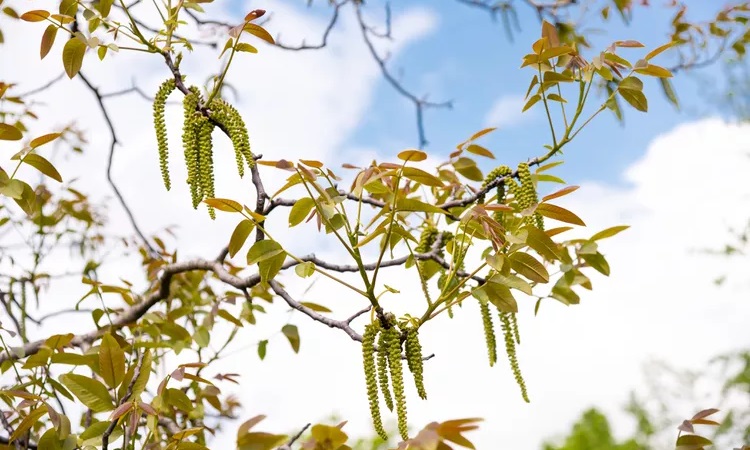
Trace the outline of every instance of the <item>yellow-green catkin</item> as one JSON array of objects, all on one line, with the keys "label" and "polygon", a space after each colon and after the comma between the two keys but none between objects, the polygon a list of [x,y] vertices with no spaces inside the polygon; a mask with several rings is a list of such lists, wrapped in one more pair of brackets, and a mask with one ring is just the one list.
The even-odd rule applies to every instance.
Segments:
[{"label": "yellow-green catkin", "polygon": [[187,182],[190,188],[192,204],[195,209],[201,200],[200,195],[199,169],[198,165],[200,157],[198,143],[198,131],[197,126],[199,122],[200,114],[197,110],[201,100],[199,90],[195,87],[191,87],[189,94],[185,95],[183,102],[184,117],[182,138],[185,161],[187,169]]},{"label": "yellow-green catkin", "polygon": [[171,186],[170,178],[168,170],[168,146],[167,131],[165,119],[165,106],[168,97],[175,88],[175,82],[172,77],[161,84],[155,97],[153,105],[154,126],[156,134],[160,167],[164,184],[167,190],[170,190]]},{"label": "yellow-green catkin", "polygon": [[244,167],[246,162],[248,167],[254,166],[254,158],[251,151],[247,129],[243,120],[239,113],[232,105],[221,99],[213,99],[208,107],[210,111],[210,117],[222,126],[227,132],[232,142],[234,147],[238,171],[241,177],[244,176]]},{"label": "yellow-green catkin", "polygon": [[401,346],[400,335],[394,326],[382,332],[388,335],[387,341],[388,347],[388,360],[390,371],[391,381],[396,407],[398,427],[399,433],[403,440],[408,440],[408,428],[405,389],[401,356]]},{"label": "yellow-green catkin", "polygon": [[517,314],[514,313],[510,315],[510,318],[511,326],[516,343],[520,345],[521,343],[520,336],[517,319]]},{"label": "yellow-green catkin", "polygon": [[[538,196],[533,182],[528,163],[520,163],[518,167],[518,176],[520,183],[517,195],[517,201],[520,209],[523,210],[530,207],[538,202]],[[544,229],[543,217],[538,213],[535,213],[531,216],[523,218],[524,224],[535,226],[540,229]]]},{"label": "yellow-green catkin", "polygon": [[525,384],[516,355],[516,342],[512,326],[510,316],[514,313],[502,312],[499,314],[505,342],[508,359],[515,379],[520,388],[522,397],[527,403],[530,402]]},{"label": "yellow-green catkin", "polygon": [[[200,187],[202,199],[215,197],[215,183],[214,178],[213,155],[212,134],[214,126],[212,122],[202,115],[199,121],[198,142],[200,163],[199,165]],[[208,211],[211,218],[215,220],[215,212],[213,207],[209,206]]]},{"label": "yellow-green catkin", "polygon": [[[496,189],[496,202],[499,204],[506,204],[507,193],[512,192],[515,188],[515,181],[509,176],[513,173],[510,167],[504,165],[494,169],[497,171],[495,177],[505,177],[503,183],[499,184]],[[494,211],[493,217],[498,223],[504,224],[504,215],[503,211]]]},{"label": "yellow-green catkin", "polygon": [[423,369],[422,350],[418,334],[418,329],[414,328],[406,329],[405,350],[407,359],[408,367],[413,376],[418,395],[423,399],[427,398],[424,382]]},{"label": "yellow-green catkin", "polygon": [[489,364],[492,367],[497,361],[497,345],[493,322],[488,302],[484,301],[480,301],[479,303],[484,332],[488,352]]},{"label": "yellow-green catkin", "polygon": [[393,411],[393,401],[389,387],[388,364],[389,342],[390,336],[388,332],[384,331],[380,333],[378,340],[378,347],[377,368],[380,390],[387,408],[391,411]]},{"label": "yellow-green catkin", "polygon": [[374,348],[374,343],[380,328],[379,322],[375,322],[367,325],[363,334],[362,346],[364,371],[365,373],[367,393],[373,425],[379,436],[386,441],[388,437],[383,425],[379,405],[379,399],[377,381],[377,370],[375,365]]},{"label": "yellow-green catkin", "polygon": [[[430,252],[435,241],[438,235],[438,230],[434,227],[428,226],[421,233],[418,245],[414,248],[415,253],[422,253],[422,254]],[[428,285],[427,283],[428,279],[427,274],[424,268],[426,261],[418,261],[416,265],[419,272],[422,291],[424,296],[428,303],[431,303]]]},{"label": "yellow-green catkin", "polygon": [[[512,173],[511,169],[507,166],[501,165],[490,171],[486,176],[481,187],[481,190],[484,191],[490,183],[496,180],[496,179],[504,177]],[[485,199],[484,194],[478,198],[478,203],[484,203]],[[497,187],[499,188],[504,185],[502,183]],[[501,203],[499,196],[497,202]]]}]

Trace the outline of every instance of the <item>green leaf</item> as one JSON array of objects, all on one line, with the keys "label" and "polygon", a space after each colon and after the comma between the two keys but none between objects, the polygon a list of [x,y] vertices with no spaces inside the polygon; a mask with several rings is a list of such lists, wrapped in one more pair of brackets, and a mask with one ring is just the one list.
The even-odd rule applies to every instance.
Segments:
[{"label": "green leaf", "polygon": [[512,269],[521,275],[533,281],[541,283],[545,283],[549,282],[549,275],[545,267],[534,257],[526,253],[521,252],[517,252],[510,255],[509,258]]},{"label": "green leaf", "polygon": [[0,140],[9,140],[11,141],[20,140],[23,136],[21,132],[17,127],[4,123],[0,123]]},{"label": "green leaf", "polygon": [[445,211],[433,205],[414,199],[402,198],[398,198],[396,205],[396,209],[400,211],[415,211],[432,213],[441,214],[445,214]]},{"label": "green leaf", "polygon": [[246,43],[239,43],[236,47],[236,51],[241,52],[258,53],[258,52],[257,48],[256,48],[250,44]]},{"label": "green leaf", "polygon": [[51,49],[55,41],[56,36],[58,28],[56,25],[49,25],[45,30],[42,37],[40,48],[40,58],[44,59]]},{"label": "green leaf", "polygon": [[107,385],[113,388],[119,386],[123,379],[125,374],[125,354],[116,339],[111,334],[105,334],[101,341],[99,352],[99,360],[100,374]]},{"label": "green leaf", "polygon": [[304,197],[297,200],[292,207],[289,214],[289,227],[293,227],[299,224],[308,216],[310,212],[315,206],[315,202],[312,198],[308,197]]},{"label": "green leaf", "polygon": [[273,240],[268,239],[264,239],[253,244],[247,254],[247,264],[250,265],[255,264],[269,259],[285,252],[279,243]]},{"label": "green leaf", "polygon": [[631,227],[627,225],[621,225],[612,227],[611,227],[596,233],[589,240],[594,241],[607,238],[614,236],[623,231]]},{"label": "green leaf", "polygon": [[676,450],[698,450],[705,446],[712,444],[712,441],[704,437],[697,435],[683,435],[678,438],[676,443],[677,447]]},{"label": "green leaf", "polygon": [[404,150],[397,155],[398,158],[404,161],[408,161],[415,162],[423,161],[427,159],[427,155],[425,152],[418,150]]},{"label": "green leaf", "polygon": [[174,388],[168,388],[164,393],[164,397],[166,402],[171,405],[185,412],[191,412],[194,408],[193,402],[189,398],[182,390]]},{"label": "green leaf", "polygon": [[529,99],[522,109],[521,113],[522,112],[525,112],[542,99],[540,98],[542,98],[540,94],[536,94],[529,98]]},{"label": "green leaf", "polygon": [[637,110],[643,112],[647,112],[648,108],[647,98],[645,96],[641,91],[639,91],[624,89],[626,90],[618,90],[618,93],[632,106]]},{"label": "green leaf", "polygon": [[228,250],[230,257],[234,257],[242,247],[246,241],[247,238],[256,225],[251,220],[243,219],[236,227],[232,234],[228,247]]},{"label": "green leaf", "polygon": [[50,133],[36,138],[31,141],[29,145],[33,149],[37,148],[56,139],[61,136],[61,133]]},{"label": "green leaf", "polygon": [[403,176],[413,181],[423,184],[427,186],[439,187],[443,187],[442,181],[433,175],[427,172],[417,168],[413,167],[403,167],[402,172]]},{"label": "green leaf", "polygon": [[69,78],[73,78],[80,71],[87,46],[85,42],[77,38],[72,38],[67,41],[62,52],[62,60],[65,71]]},{"label": "green leaf", "polygon": [[510,274],[512,275],[505,276],[499,273],[493,275],[488,281],[488,282],[500,284],[505,286],[509,288],[516,289],[528,295],[532,295],[532,288],[529,283],[517,276]]},{"label": "green leaf", "polygon": [[299,277],[304,278],[310,277],[315,271],[315,263],[308,261],[298,264],[295,268],[295,272]]},{"label": "green leaf", "polygon": [[560,251],[558,245],[544,232],[533,226],[523,228],[527,231],[526,243],[544,258],[550,261],[560,260]]},{"label": "green leaf", "polygon": [[260,359],[264,361],[267,351],[268,340],[261,340],[258,344],[258,354]]},{"label": "green leaf", "polygon": [[585,226],[585,223],[577,215],[570,211],[559,206],[547,203],[542,203],[537,206],[535,211],[546,217],[563,222],[574,224],[576,225]]},{"label": "green leaf", "polygon": [[608,263],[605,258],[601,253],[598,252],[593,254],[580,254],[581,258],[590,266],[599,272],[606,276],[610,276],[610,268]]},{"label": "green leaf", "polygon": [[471,144],[465,149],[470,153],[476,154],[477,155],[486,157],[491,159],[495,159],[494,154],[489,150],[479,145],[475,144]]},{"label": "green leaf", "polygon": [[270,33],[260,26],[252,23],[246,23],[242,30],[256,36],[265,41],[271,44],[275,44],[274,40]]},{"label": "green leaf", "polygon": [[496,283],[486,283],[472,292],[472,296],[483,302],[489,302],[496,306],[500,311],[507,312],[518,312],[518,305],[509,288],[504,285]]},{"label": "green leaf", "polygon": [[115,406],[107,389],[101,382],[85,376],[70,373],[60,375],[59,379],[65,387],[69,389],[83,404],[94,412],[104,412],[113,410]]},{"label": "green leaf", "polygon": [[195,342],[200,348],[204,348],[208,346],[210,342],[210,334],[207,328],[203,326],[196,327],[196,329],[192,337]]},{"label": "green leaf", "polygon": [[[144,391],[151,374],[151,369],[153,361],[153,357],[150,349],[147,349],[143,355],[140,369],[132,390],[132,398],[136,398]],[[135,368],[134,364],[131,368]]]},{"label": "green leaf", "polygon": [[288,324],[283,326],[281,331],[287,338],[294,352],[297,353],[299,352],[300,344],[300,338],[298,332],[298,328],[294,325]]},{"label": "green leaf", "polygon": [[301,306],[302,305],[316,312],[329,313],[333,311],[324,306],[311,302],[301,302]]},{"label": "green leaf", "polygon": [[5,185],[0,188],[0,194],[12,198],[17,199],[21,199],[23,195],[25,189],[28,185],[24,182],[16,179],[12,179]]},{"label": "green leaf", "polygon": [[648,53],[644,59],[649,60],[660,54],[665,51],[674,46],[679,42],[677,41],[673,41],[671,42],[660,46]]},{"label": "green leaf", "polygon": [[42,405],[37,408],[29,413],[20,423],[13,432],[10,437],[9,441],[12,442],[18,439],[23,436],[26,432],[30,430],[32,426],[36,425],[45,414],[49,411],[46,405]]},{"label": "green leaf", "polygon": [[218,210],[228,212],[242,212],[243,210],[242,205],[234,200],[219,198],[206,198],[203,202],[212,207]]},{"label": "green leaf", "polygon": [[671,104],[672,103],[675,107],[679,108],[679,102],[677,97],[673,86],[670,80],[666,78],[659,78],[660,83],[665,95]]},{"label": "green leaf", "polygon": [[98,7],[98,9],[102,17],[105,18],[109,15],[112,6],[114,2],[114,0],[99,0]]},{"label": "green leaf", "polygon": [[48,160],[41,156],[37,154],[33,153],[29,153],[23,158],[22,162],[29,165],[33,167],[43,174],[59,182],[62,182],[62,178],[57,170]]}]

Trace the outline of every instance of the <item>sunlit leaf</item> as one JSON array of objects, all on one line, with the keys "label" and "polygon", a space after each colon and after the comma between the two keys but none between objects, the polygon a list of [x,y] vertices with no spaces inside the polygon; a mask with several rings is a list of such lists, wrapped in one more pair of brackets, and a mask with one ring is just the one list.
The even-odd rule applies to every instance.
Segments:
[{"label": "sunlit leaf", "polygon": [[29,153],[23,158],[23,163],[27,164],[33,167],[45,175],[59,182],[62,182],[62,178],[57,170],[48,160],[41,156],[37,154],[33,153]]},{"label": "sunlit leaf", "polygon": [[404,161],[416,162],[423,161],[427,159],[427,154],[423,151],[411,149],[412,150],[405,150],[401,152],[397,155],[398,158]]},{"label": "sunlit leaf", "polygon": [[94,379],[81,375],[69,373],[58,376],[61,383],[67,388],[87,407],[91,409],[95,412],[104,412],[114,410],[114,406],[112,398],[107,389],[102,383]]},{"label": "sunlit leaf", "polygon": [[67,40],[63,48],[62,55],[63,66],[68,77],[72,79],[80,71],[87,46],[81,39],[76,38],[72,38]]},{"label": "sunlit leaf", "polygon": [[228,212],[242,212],[243,208],[241,204],[233,200],[220,198],[206,198],[203,202],[212,207],[218,210]]},{"label": "sunlit leaf", "polygon": [[121,384],[125,374],[125,354],[116,339],[111,334],[105,334],[102,338],[99,351],[99,361],[100,373],[105,383],[110,387],[115,388]]},{"label": "sunlit leaf", "polygon": [[255,226],[253,222],[244,218],[235,228],[231,236],[230,241],[228,246],[228,250],[230,257],[234,257],[242,247]]},{"label": "sunlit leaf", "polygon": [[57,33],[58,27],[55,25],[49,25],[45,30],[42,37],[40,48],[40,58],[44,59],[51,49],[55,41]]},{"label": "sunlit leaf", "polygon": [[559,206],[547,203],[541,203],[536,208],[536,212],[537,212],[546,217],[563,222],[570,223],[576,225],[585,226],[585,223],[577,215],[570,211]]},{"label": "sunlit leaf", "polygon": [[543,283],[549,282],[549,275],[545,267],[535,258],[527,253],[519,252],[515,252],[508,257],[511,264],[512,269],[532,281]]}]

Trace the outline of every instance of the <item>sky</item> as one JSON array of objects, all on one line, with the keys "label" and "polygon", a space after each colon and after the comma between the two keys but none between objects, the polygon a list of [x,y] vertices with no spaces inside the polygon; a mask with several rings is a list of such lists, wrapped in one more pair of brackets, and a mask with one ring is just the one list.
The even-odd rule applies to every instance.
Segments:
[{"label": "sky", "polygon": [[[605,113],[567,148],[558,174],[581,189],[558,203],[575,211],[588,225],[582,236],[613,225],[628,224],[632,228],[601,245],[613,268],[610,278],[593,276],[595,290],[582,296],[581,305],[566,307],[549,299],[534,318],[532,300],[521,301],[519,358],[533,402],[524,404],[506,364],[489,369],[476,305],[468,304],[451,320],[439,318],[421,331],[425,351],[437,355],[425,365],[429,401],[420,401],[412,391],[409,396],[410,423],[416,430],[430,421],[479,416],[487,421],[472,437],[479,448],[537,449],[542,440],[563,434],[585,408],[596,405],[612,415],[616,432],[624,436],[633,426],[620,411],[631,390],[643,386],[642,365],[655,358],[686,368],[700,368],[710,356],[750,345],[744,318],[749,317],[747,261],[716,258],[700,250],[722,247],[731,238],[728,229],[746,224],[750,189],[742,180],[750,167],[750,127],[726,122],[706,105],[693,79],[675,80],[684,107],[677,113],[660,95],[653,81],[648,86],[650,113],[627,110],[624,128]],[[385,160],[417,143],[413,107],[386,85],[358,37],[358,30],[348,12],[327,49],[314,52],[286,52],[260,45],[259,55],[241,55],[227,80],[239,93],[236,104],[247,122],[254,151],[269,159],[319,159],[335,169],[343,162],[366,164],[372,159]],[[393,41],[378,44],[407,87],[436,101],[454,100],[453,110],[429,110],[424,120],[432,161],[438,161],[476,130],[492,125],[500,128],[480,142],[510,166],[542,152],[549,138],[542,109],[520,115],[520,104],[531,74],[517,67],[538,33],[538,25],[528,11],[522,14],[521,31],[510,44],[501,27],[480,12],[450,3],[405,2],[393,10]],[[234,392],[243,401],[242,419],[266,413],[265,430],[286,433],[333,413],[350,421],[345,429],[355,436],[370,433],[359,347],[342,334],[296,315],[277,302],[256,327],[245,327],[236,348],[217,370],[242,373],[242,386],[221,385],[225,392]],[[114,176],[144,230],[151,234],[176,223],[181,258],[213,257],[227,241],[237,219],[225,214],[212,223],[204,212],[190,209],[187,189],[177,182],[169,193],[161,185],[151,122],[151,105],[135,95],[109,99],[122,144],[116,150]],[[111,216],[109,232],[124,234],[132,232],[103,178],[108,137],[91,95],[78,80],[64,80],[39,99],[45,119],[33,125],[31,135],[41,135],[75,119],[88,128],[90,142],[83,156],[60,156],[55,162],[65,179],[79,178],[75,186],[107,201]],[[37,60],[40,26],[0,20],[7,43],[0,47],[0,70],[0,80],[18,82],[23,90],[38,86],[60,73],[60,42],[45,61]],[[89,54],[82,70],[105,93],[136,84],[151,93],[168,74],[158,58],[123,52],[102,65]],[[314,41],[327,22],[323,9],[309,11],[292,2],[213,5],[211,11],[221,17],[242,17],[248,8],[264,8],[274,13],[268,28],[285,42]],[[327,305],[341,318],[361,308],[346,291],[319,280],[311,287],[290,275],[283,278],[293,296]],[[310,227],[286,231],[284,215],[270,221],[279,230],[274,236],[296,255],[312,252],[330,259],[343,258],[333,241],[319,238]],[[665,15],[657,6],[628,29],[614,23],[598,41],[638,38],[651,48],[666,42]],[[217,192],[248,204],[254,201],[249,180],[237,178],[229,145],[217,139],[217,167],[228,168],[218,176]],[[384,283],[400,288],[402,295],[386,298],[386,308],[400,313],[418,308],[419,288],[394,270],[385,272]],[[209,49],[198,48],[181,66],[191,82],[201,83],[219,63]],[[55,289],[53,309],[76,301],[84,293],[76,280],[66,280]],[[103,277],[139,280],[137,261],[125,260],[104,267]],[[300,327],[302,351],[294,356],[277,331],[288,320]],[[179,141],[181,107],[171,107],[167,115],[173,149]],[[269,191],[283,183],[285,174],[263,169]],[[214,449],[230,446],[236,422],[216,438]],[[258,361],[254,344],[272,335],[266,360]],[[68,319],[39,331],[41,335],[71,328]],[[0,165],[13,153],[13,144],[1,143]],[[689,2],[697,17],[705,13],[707,2]],[[172,157],[173,180],[183,171],[178,158]],[[49,266],[62,267],[65,257],[51,258]],[[725,274],[729,281],[719,288],[712,281]],[[84,330],[91,322],[78,318]],[[24,11],[26,2],[14,2]]]}]

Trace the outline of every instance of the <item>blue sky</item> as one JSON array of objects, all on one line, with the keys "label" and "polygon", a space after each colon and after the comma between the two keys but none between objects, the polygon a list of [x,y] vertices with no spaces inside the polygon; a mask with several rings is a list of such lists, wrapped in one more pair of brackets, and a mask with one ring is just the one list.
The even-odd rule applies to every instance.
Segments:
[{"label": "blue sky", "polygon": [[[468,7],[457,2],[403,2],[393,15],[418,4],[438,15],[438,26],[432,33],[406,48],[390,66],[408,88],[417,95],[428,94],[433,101],[454,100],[454,109],[428,109],[424,118],[430,151],[446,154],[458,143],[485,125],[485,116],[499,97],[524,95],[534,71],[530,69],[519,69],[522,56],[529,52],[531,43],[539,37],[540,27],[535,14],[523,4],[518,7],[521,32],[514,32],[514,42],[509,41],[500,20],[493,21],[485,11]],[[648,142],[665,129],[692,117],[712,111],[698,95],[699,84],[689,77],[677,77],[674,81],[683,110],[679,113],[666,101],[656,79],[645,79],[650,111],[646,115],[625,105],[625,127],[617,122],[609,111],[602,114],[565,150],[565,164],[558,173],[570,182],[578,182],[583,179],[617,181],[622,169],[642,155]],[[414,147],[417,141],[413,106],[384,81],[379,83],[370,112],[348,142],[352,146],[371,146],[384,150],[389,147]],[[605,23],[594,16],[585,22],[595,31],[591,34],[594,48],[583,54],[590,58],[614,39],[638,39],[647,46],[643,49],[623,49],[622,55],[634,61],[654,47],[668,42],[668,27],[673,10],[658,6],[636,9],[633,23],[627,27],[618,16]],[[512,166],[543,151],[541,146],[549,142],[549,133],[541,104],[537,104],[529,118],[509,128],[500,129],[481,142],[493,151],[501,162]],[[716,12],[711,2],[689,1],[691,19],[698,20]],[[710,77],[718,73],[716,69],[705,69],[701,73]],[[668,66],[669,55],[664,54],[657,62]],[[602,99],[594,97],[588,107],[596,108]],[[371,2],[369,8],[378,12],[379,3]],[[496,163],[488,162],[485,167],[490,168]]]}]

